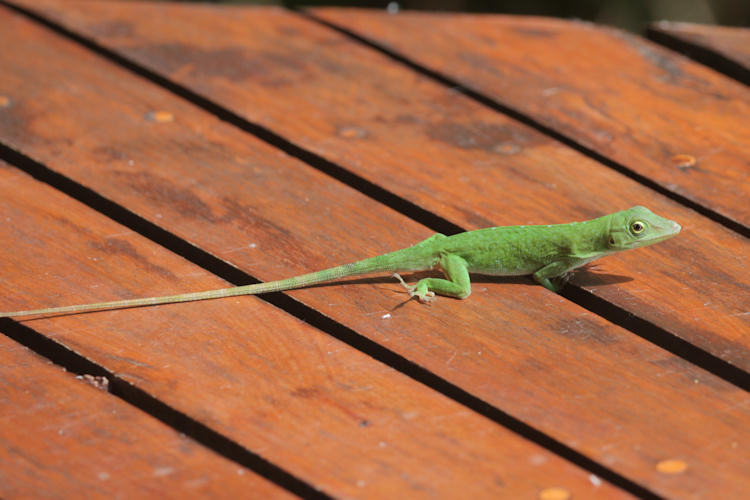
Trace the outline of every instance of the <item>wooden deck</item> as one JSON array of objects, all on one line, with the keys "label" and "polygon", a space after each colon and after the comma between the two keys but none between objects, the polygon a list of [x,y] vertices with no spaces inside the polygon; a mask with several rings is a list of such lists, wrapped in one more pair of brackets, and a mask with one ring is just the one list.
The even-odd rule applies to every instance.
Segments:
[{"label": "wooden deck", "polygon": [[[586,23],[539,18],[318,9],[300,13],[276,8],[52,0],[2,0],[0,9],[0,311],[179,293],[282,278],[395,250],[439,232],[448,233],[494,225],[555,223],[586,219],[640,204],[683,225],[680,237],[650,248],[614,256],[578,273],[560,296],[524,279],[475,278],[472,298],[424,305],[408,300],[393,278],[376,276],[285,293],[0,323],[0,498],[146,497],[525,498],[746,498],[750,485],[750,87],[720,72],[637,36]],[[691,43],[747,69],[746,55],[720,42],[722,29],[702,26]],[[674,26],[654,25],[653,34]]]}]

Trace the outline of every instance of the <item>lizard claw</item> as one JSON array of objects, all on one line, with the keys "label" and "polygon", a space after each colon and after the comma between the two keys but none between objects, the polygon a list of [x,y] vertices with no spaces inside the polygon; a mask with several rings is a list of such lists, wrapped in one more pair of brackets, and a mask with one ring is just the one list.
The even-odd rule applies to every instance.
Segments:
[{"label": "lizard claw", "polygon": [[422,303],[427,303],[436,301],[437,299],[434,292],[429,290],[422,292],[419,291],[417,286],[408,285],[398,273],[394,272],[392,276],[399,280],[401,284],[407,291],[411,297],[415,297]]},{"label": "lizard claw", "polygon": [[412,296],[417,296],[418,300],[422,303],[426,303],[435,302],[437,301],[437,297],[436,297],[434,292],[432,291],[427,291],[423,293],[425,294],[419,294],[418,292],[414,292],[413,291]]}]

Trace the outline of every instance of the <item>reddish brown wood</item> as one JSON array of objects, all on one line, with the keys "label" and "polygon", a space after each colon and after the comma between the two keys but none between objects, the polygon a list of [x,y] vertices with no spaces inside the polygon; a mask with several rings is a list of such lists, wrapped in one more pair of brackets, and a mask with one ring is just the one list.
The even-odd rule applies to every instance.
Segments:
[{"label": "reddish brown wood", "polygon": [[662,21],[651,25],[650,30],[654,32],[659,32],[696,47],[700,47],[713,52],[729,60],[737,63],[746,69],[750,71],[750,29],[746,28],[677,22]]},{"label": "reddish brown wood", "polygon": [[[376,11],[331,10],[314,10],[315,14],[341,25],[388,47],[528,116],[674,192],[718,212],[748,228],[750,224],[750,130],[744,117],[750,113],[750,89],[639,37],[615,29],[556,19],[489,15],[462,16],[422,13],[408,13],[392,16]],[[690,155],[698,161],[693,168],[672,161],[678,155]]]},{"label": "reddish brown wood", "polygon": [[[352,260],[405,246],[427,236],[429,231],[143,81],[16,16],[5,16],[3,36],[19,50],[4,55],[0,82],[14,100],[0,120],[0,139],[209,251],[266,280]],[[397,308],[403,296],[395,285],[329,286],[294,292],[293,296],[624,475],[668,496],[686,496],[745,488],[747,463],[742,452],[748,427],[743,392],[525,280],[494,285],[479,281],[470,301],[442,300],[430,308],[413,303]],[[458,433],[453,444],[481,447],[474,455],[482,463],[503,463],[480,443],[493,442],[495,427],[446,417],[451,412],[428,407],[419,395],[395,393],[393,387],[409,384],[400,376],[371,374],[367,359],[329,339],[325,342],[300,324],[264,310],[254,298],[69,317],[35,322],[36,327],[117,369],[173,405],[200,412],[200,418],[293,470],[336,483],[337,491],[354,491],[355,473],[342,478],[341,464],[363,467],[362,452],[394,438],[428,442],[429,421]],[[142,256],[157,250],[135,252],[139,265],[155,272],[137,272],[110,257],[99,265],[85,260],[85,246],[37,256],[26,244],[22,255],[13,254],[19,272],[5,279],[18,291],[2,294],[5,308],[203,289],[212,284],[193,276],[195,269],[156,264]],[[434,470],[427,483],[457,476],[444,457],[409,448],[403,467],[429,464]],[[278,11],[255,10],[258,26],[272,26],[285,33],[311,26]],[[299,442],[314,439],[336,462],[323,461],[338,471],[314,469]],[[36,225],[29,221],[12,228],[13,242],[0,245],[6,249],[43,237],[27,231]],[[687,461],[690,473],[672,477],[659,472],[657,465],[668,458]],[[329,408],[344,428],[333,434],[317,425],[325,411],[313,403]],[[71,229],[40,227],[47,241],[68,240]],[[357,398],[380,398],[385,389],[410,409]],[[415,138],[413,157],[443,151]],[[399,91],[404,103],[425,101],[408,85]],[[248,426],[255,421],[276,431],[270,436],[259,436]],[[342,83],[336,94],[343,103],[358,96]],[[457,113],[466,104],[447,94],[443,98]],[[155,110],[171,113],[173,121],[154,123]],[[557,160],[579,156],[549,146]],[[517,184],[519,192],[534,196],[533,182]],[[90,236],[113,234],[113,229],[89,227]],[[400,68],[383,64],[378,71],[404,76]],[[369,140],[358,143],[367,154],[378,151]],[[297,112],[305,128],[314,114]],[[399,481],[388,475],[379,493]],[[432,196],[435,183],[422,184],[422,192]],[[360,415],[375,426],[357,428]],[[419,81],[428,98],[435,87]],[[408,184],[415,170],[396,178]],[[42,275],[41,268],[56,269],[57,276]],[[588,162],[590,177],[597,181],[598,171]],[[331,141],[330,150],[336,152],[343,142]],[[339,41],[332,51],[344,52],[345,44]],[[411,426],[413,411],[424,417]],[[429,114],[416,114],[422,121],[436,118]],[[456,209],[472,201],[456,199]],[[369,51],[357,52],[368,64]],[[472,473],[485,474],[484,464]]]},{"label": "reddish brown wood", "polygon": [[[570,222],[641,204],[684,225],[681,236],[661,246],[604,260],[597,273],[581,273],[575,282],[619,306],[741,368],[750,370],[750,317],[747,313],[747,288],[739,277],[749,274],[750,242],[745,239],[542,135],[426,79],[336,33],[284,11],[140,3],[65,2],[65,9],[50,7],[60,2],[33,2],[46,15],[243,115],[468,229],[494,225]],[[674,121],[669,113],[701,108],[664,101],[663,115],[670,123],[695,130],[721,120],[722,137],[738,140],[715,155],[733,155],[750,143],[737,138],[747,132],[746,121],[734,122],[745,102],[706,122],[698,114]],[[573,26],[548,20],[564,40],[572,36],[580,46],[599,51],[597,39],[620,55],[625,49],[609,35],[590,27],[591,43]],[[684,92],[706,92],[705,103],[728,91],[744,96],[748,93],[714,75],[702,86]],[[530,52],[558,46],[548,39],[510,28],[498,32],[519,37],[516,44],[529,43]],[[720,166],[737,190],[749,185],[728,159]],[[379,26],[377,13],[344,14],[358,30],[357,19],[372,20],[372,27]],[[435,33],[449,29],[440,16],[423,18],[434,22]],[[637,136],[635,130],[623,129],[615,135],[619,142]],[[602,101],[593,90],[579,101]],[[697,155],[702,172],[704,159],[692,149],[672,151]],[[516,85],[507,92],[533,88],[528,82]],[[519,64],[503,70],[528,74]],[[680,59],[685,72],[701,71]],[[536,94],[517,99],[530,106]],[[631,90],[642,85],[622,77]],[[456,21],[470,19],[483,26],[482,19],[459,16]],[[643,81],[655,86],[659,78],[645,77]],[[641,151],[651,151],[654,142],[646,142]],[[635,47],[647,43],[627,38]],[[701,135],[715,140],[714,130]],[[164,29],[166,18],[175,29]],[[601,60],[591,59],[592,71]],[[524,47],[509,51],[522,55]],[[503,67],[489,61],[485,67]],[[535,20],[518,20],[523,26]],[[530,59],[528,71],[536,71]]]},{"label": "reddish brown wood", "polygon": [[[26,324],[98,363],[172,407],[200,421],[320,489],[335,496],[368,498],[448,496],[535,497],[546,488],[560,487],[577,496],[629,497],[611,486],[590,481],[590,474],[291,316],[258,299],[246,298],[31,320]],[[139,296],[179,292],[184,285],[192,289],[214,289],[227,283],[0,162],[0,207],[6,230],[0,233],[0,258],[5,266],[0,289],[3,309],[71,298],[83,302],[111,296]],[[8,413],[16,420],[26,418],[23,405]],[[71,450],[75,461],[86,461],[85,448]],[[19,473],[31,475],[35,472],[31,465],[19,464]],[[117,451],[138,456],[127,441]],[[14,443],[8,452],[25,449],[21,443]],[[68,413],[66,426],[75,426],[74,416]],[[21,478],[18,488],[33,487]],[[104,447],[104,441],[95,441],[91,447]]]},{"label": "reddish brown wood", "polygon": [[24,347],[0,335],[0,447],[0,495],[4,498],[65,498],[224,497],[293,498],[291,494],[242,467],[208,450],[126,403],[75,378]]}]

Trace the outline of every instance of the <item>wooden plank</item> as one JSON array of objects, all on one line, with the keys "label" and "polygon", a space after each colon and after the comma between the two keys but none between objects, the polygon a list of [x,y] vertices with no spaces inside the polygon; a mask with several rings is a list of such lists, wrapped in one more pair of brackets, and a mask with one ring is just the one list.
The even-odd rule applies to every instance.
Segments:
[{"label": "wooden plank", "polygon": [[656,42],[683,53],[700,62],[750,85],[750,29],[738,27],[707,25],[679,22],[662,21],[649,26],[647,36]]},{"label": "wooden plank", "polygon": [[[135,4],[66,2],[64,11],[47,0],[33,5],[46,15],[221,104],[253,122],[259,123],[418,205],[468,229],[495,225],[555,223],[586,219],[640,203],[681,223],[684,229],[680,237],[646,252],[631,252],[602,262],[599,273],[581,272],[574,282],[630,313],[742,369],[750,370],[750,317],[747,313],[747,287],[737,278],[750,272],[750,241],[522,125],[442,87],[337,34],[284,11],[140,3]],[[165,18],[180,29],[162,30]],[[733,134],[745,131],[744,123],[735,125]],[[702,124],[682,122],[695,128]]]},{"label": "wooden plank", "polygon": [[641,38],[622,31],[581,22],[544,18],[491,15],[450,15],[410,12],[391,15],[381,11],[322,10],[312,13],[385,46],[527,116],[607,158],[685,198],[710,209],[743,226],[750,229],[750,131],[744,118],[750,111],[750,89]]},{"label": "wooden plank", "polygon": [[[0,83],[12,93],[14,104],[0,122],[2,140],[213,253],[266,280],[352,260],[405,246],[429,235],[429,231],[224,124],[77,47],[31,26],[15,15],[3,20],[7,38],[25,34],[18,53],[2,61],[8,72],[0,76]],[[730,444],[745,441],[744,392],[616,327],[540,287],[513,280],[505,284],[479,283],[469,301],[441,300],[435,308],[412,303],[399,309],[398,286],[330,286],[292,292],[292,296],[381,344],[619,472],[661,493],[686,496],[725,488],[745,490],[741,449]],[[119,293],[85,289],[102,278],[92,275],[84,282],[67,284],[71,276],[49,284],[50,295],[21,296],[12,307],[44,303],[100,300],[135,294],[131,291]],[[168,323],[153,312],[158,310],[203,311],[204,303],[129,311],[126,325],[138,325],[140,338],[146,339]],[[285,342],[278,369],[289,378],[300,363],[288,354],[306,347],[307,335],[297,335]],[[241,314],[238,324],[262,327],[269,319],[249,307],[253,300],[242,301],[242,312],[220,313],[219,318]],[[142,285],[152,294],[204,288],[188,280],[166,287],[148,277]],[[672,457],[688,462],[690,474],[672,477],[659,471],[658,462]],[[322,383],[325,387],[343,378],[339,371],[359,370],[358,362],[342,360]],[[245,331],[216,334],[210,351],[233,342],[245,342]],[[117,318],[122,312],[63,318],[86,330],[87,317]],[[148,120],[154,108],[171,112],[175,120],[157,125]],[[277,24],[279,12],[273,12],[261,25]],[[171,355],[180,360],[195,354],[179,351]],[[360,404],[340,404],[360,414]],[[231,366],[215,370],[230,378]],[[104,321],[106,332],[122,328]],[[242,406],[242,398],[220,404]],[[242,385],[267,384],[268,377]],[[182,322],[169,330],[188,328]],[[55,269],[66,262],[46,264]],[[322,345],[321,352],[337,352]],[[711,427],[711,437],[700,430]],[[251,348],[228,348],[233,352]]]},{"label": "wooden plank", "polygon": [[154,496],[172,498],[189,496],[236,497],[251,495],[264,498],[294,498],[289,493],[252,472],[210,451],[128,404],[73,377],[4,335],[0,335],[0,422],[0,496],[6,498],[113,498]]},{"label": "wooden plank", "polygon": [[[628,496],[607,485],[588,479],[590,474],[381,364],[258,299],[248,297],[161,308],[111,312],[28,321],[28,325],[89,358],[170,405],[221,432],[328,493],[339,496],[381,497],[398,493],[412,497],[477,495],[488,496],[536,496],[546,488],[561,487],[577,496],[601,495]],[[8,268],[2,282],[3,306],[38,303],[56,292],[88,299],[105,294],[144,295],[188,285],[197,288],[213,288],[227,284],[22,173],[0,163],[0,211],[5,215],[7,231],[2,233],[0,255]],[[7,412],[15,420],[25,418],[25,412]],[[88,461],[88,456],[75,456],[74,460]],[[12,448],[24,450],[22,443],[14,443]],[[74,415],[62,412],[61,421]],[[38,273],[45,267],[55,272]]]}]

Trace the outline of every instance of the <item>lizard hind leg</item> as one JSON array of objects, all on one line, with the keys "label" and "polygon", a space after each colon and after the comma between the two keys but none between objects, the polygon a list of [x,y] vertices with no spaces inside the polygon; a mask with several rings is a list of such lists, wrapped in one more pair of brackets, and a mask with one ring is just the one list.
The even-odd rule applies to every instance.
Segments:
[{"label": "lizard hind leg", "polygon": [[392,276],[399,280],[401,284],[407,291],[411,297],[417,297],[419,301],[424,303],[429,302],[436,300],[434,292],[428,290],[424,286],[420,291],[419,284],[425,280],[421,280],[415,285],[410,285],[405,282],[398,272],[394,272]]},{"label": "lizard hind leg", "polygon": [[435,278],[425,278],[418,281],[416,285],[412,286],[406,284],[400,276],[396,273],[393,274],[407,290],[412,297],[417,297],[420,302],[430,302],[435,300],[435,294],[453,297],[463,299],[468,297],[471,292],[471,287],[467,263],[460,256],[453,254],[444,254],[440,260],[440,265],[447,279]]}]

